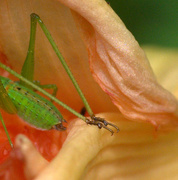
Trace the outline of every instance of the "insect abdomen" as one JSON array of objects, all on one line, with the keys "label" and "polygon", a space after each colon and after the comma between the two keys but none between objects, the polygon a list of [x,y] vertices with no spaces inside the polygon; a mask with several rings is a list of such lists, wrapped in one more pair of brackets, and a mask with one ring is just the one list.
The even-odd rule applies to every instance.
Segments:
[{"label": "insect abdomen", "polygon": [[[61,114],[58,110],[52,103],[31,90],[22,86],[16,82],[12,83],[12,81],[5,85],[8,92],[8,94],[12,100],[17,110],[18,115],[25,121],[29,123],[29,124],[38,128],[46,130],[54,128],[55,125],[60,124],[62,125],[63,118]],[[65,129],[60,129],[63,130]]]}]

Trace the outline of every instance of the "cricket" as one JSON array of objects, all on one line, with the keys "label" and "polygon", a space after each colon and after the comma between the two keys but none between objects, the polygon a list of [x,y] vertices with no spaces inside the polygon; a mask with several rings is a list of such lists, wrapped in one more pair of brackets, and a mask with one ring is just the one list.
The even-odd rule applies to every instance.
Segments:
[{"label": "cricket", "polygon": [[[55,129],[59,131],[63,131],[67,129],[63,125],[63,123],[66,122],[62,115],[57,108],[53,105],[53,101],[65,108],[79,118],[84,121],[88,124],[97,126],[99,129],[104,128],[112,133],[113,136],[114,132],[109,126],[114,127],[118,133],[120,129],[115,125],[111,123],[100,117],[96,117],[92,110],[79,86],[67,64],[64,59],[52,37],[43,22],[37,14],[33,13],[29,16],[31,16],[31,23],[30,38],[28,50],[27,55],[20,74],[17,73],[5,65],[0,62],[0,67],[13,75],[19,79],[19,82],[14,82],[8,78],[0,76],[0,107],[7,112],[11,114],[16,114],[20,117],[26,122],[30,125],[34,127],[42,130],[46,130]],[[37,23],[39,24],[48,40],[63,66],[66,71],[83,102],[86,110],[90,117],[88,118],[76,111],[71,108],[56,98],[57,90],[57,86],[53,84],[41,85],[39,81],[34,81],[34,56],[35,42]],[[9,142],[13,149],[13,144],[10,137],[7,129],[3,120],[1,113],[0,114],[0,119],[6,134]],[[48,100],[36,93],[36,91],[41,92],[51,100]],[[44,90],[50,88],[54,92],[51,94]]]}]

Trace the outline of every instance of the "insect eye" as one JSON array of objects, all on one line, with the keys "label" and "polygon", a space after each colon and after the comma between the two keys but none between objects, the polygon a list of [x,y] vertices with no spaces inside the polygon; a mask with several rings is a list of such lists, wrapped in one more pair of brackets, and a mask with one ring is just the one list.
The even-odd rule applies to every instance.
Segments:
[{"label": "insect eye", "polygon": [[21,90],[21,88],[19,87],[17,87],[17,90]]}]

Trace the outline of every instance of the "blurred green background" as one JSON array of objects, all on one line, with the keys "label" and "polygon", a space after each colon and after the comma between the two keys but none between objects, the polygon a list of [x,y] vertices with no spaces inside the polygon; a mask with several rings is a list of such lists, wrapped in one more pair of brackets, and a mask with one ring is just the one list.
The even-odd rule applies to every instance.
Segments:
[{"label": "blurred green background", "polygon": [[141,45],[146,44],[152,44],[161,46],[166,47],[178,47],[178,32],[177,34],[178,28],[178,0],[107,0],[107,1],[110,5],[120,17],[127,27],[130,30],[137,40]]}]

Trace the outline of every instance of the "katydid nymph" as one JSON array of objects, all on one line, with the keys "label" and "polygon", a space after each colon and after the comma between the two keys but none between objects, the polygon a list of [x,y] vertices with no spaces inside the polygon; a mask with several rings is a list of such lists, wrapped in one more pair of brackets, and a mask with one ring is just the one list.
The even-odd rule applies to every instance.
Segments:
[{"label": "katydid nymph", "polygon": [[[67,122],[63,118],[61,114],[55,106],[48,100],[33,91],[36,90],[42,93],[51,99],[51,101],[54,101],[65,108],[72,113],[84,121],[88,124],[98,126],[99,129],[104,128],[109,130],[113,135],[114,131],[108,127],[108,125],[114,128],[119,132],[119,128],[115,125],[106,121],[105,119],[95,116],[86,99],[69,68],[49,32],[44,24],[40,18],[37,14],[31,13],[31,26],[30,39],[28,51],[27,56],[21,71],[21,75],[17,73],[8,67],[1,63],[0,62],[0,67],[7,71],[15,76],[21,80],[18,82],[14,82],[7,78],[0,76],[0,106],[6,111],[13,114],[17,113],[20,117],[31,125],[35,127],[43,130],[56,129],[62,131],[66,129],[63,125],[63,122]],[[34,82],[34,56],[35,38],[37,22],[38,22],[43,31],[50,43],[63,66],[70,78],[77,91],[81,98],[88,113],[91,118],[87,118],[81,114],[77,112],[62,102],[55,97],[58,88],[54,85],[41,85]],[[4,128],[10,144],[13,148],[13,145],[6,128],[3,119],[0,113],[0,118]],[[52,96],[42,88],[53,88],[54,91]]]}]

